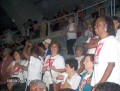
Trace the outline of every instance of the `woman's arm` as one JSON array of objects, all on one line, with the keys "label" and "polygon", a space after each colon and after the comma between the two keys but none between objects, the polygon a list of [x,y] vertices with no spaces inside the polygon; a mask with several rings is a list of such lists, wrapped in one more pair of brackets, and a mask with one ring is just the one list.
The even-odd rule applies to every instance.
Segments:
[{"label": "woman's arm", "polygon": [[24,48],[23,51],[23,53],[24,57],[28,60],[30,60],[30,53],[29,53],[32,47],[32,43],[31,45],[27,40]]},{"label": "woman's arm", "polygon": [[60,73],[65,72],[65,68],[57,69],[53,66],[52,69],[53,70],[57,72],[62,72]]},{"label": "woman's arm", "polygon": [[[106,82],[109,77],[111,74],[115,66],[115,63],[113,62],[114,63],[110,62],[109,62],[104,74],[99,82],[99,83],[104,82]],[[114,78],[113,77],[113,79],[114,79]]]}]

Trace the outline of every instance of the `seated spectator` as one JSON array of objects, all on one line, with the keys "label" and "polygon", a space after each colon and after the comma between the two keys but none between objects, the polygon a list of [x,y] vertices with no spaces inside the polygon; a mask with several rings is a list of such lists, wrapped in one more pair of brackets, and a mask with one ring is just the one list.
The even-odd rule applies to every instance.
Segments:
[{"label": "seated spectator", "polygon": [[72,89],[76,91],[79,91],[79,85],[81,77],[80,79],[80,77],[76,72],[76,71],[78,67],[78,63],[76,59],[69,59],[65,61],[66,65],[65,70],[66,68],[66,73],[63,73],[57,77],[57,79],[62,80],[61,85],[61,89],[66,89],[67,88]]},{"label": "seated spectator", "polygon": [[87,54],[85,57],[84,63],[85,67],[85,68],[87,72],[84,72],[81,77],[80,87],[81,91],[91,91],[92,90],[92,86],[91,85],[90,86],[92,77],[93,71],[94,62],[93,64],[94,60],[94,55],[92,54]]},{"label": "seated spectator", "polygon": [[78,68],[77,73],[80,74],[84,71],[84,67],[83,62],[84,61],[83,48],[81,47],[77,47],[75,51],[76,57],[75,58],[78,62]]},{"label": "seated spectator", "polygon": [[99,83],[95,88],[93,91],[120,91],[120,85],[116,84],[117,83],[107,82],[102,82],[104,83]]},{"label": "seated spectator", "polygon": [[30,84],[30,91],[47,91],[46,84],[40,80],[33,80]]}]

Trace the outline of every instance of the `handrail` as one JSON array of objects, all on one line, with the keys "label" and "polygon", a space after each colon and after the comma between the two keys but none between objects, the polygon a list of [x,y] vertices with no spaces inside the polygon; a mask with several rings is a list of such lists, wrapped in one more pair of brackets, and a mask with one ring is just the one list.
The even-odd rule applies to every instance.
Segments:
[{"label": "handrail", "polygon": [[[103,0],[105,1],[101,1],[97,3],[87,7],[79,10],[76,12],[79,13],[81,11],[88,9],[95,6],[105,2],[109,0]],[[74,13],[69,13],[71,14],[65,15],[64,16],[54,19],[50,20],[50,22],[56,20],[63,18],[67,16],[69,16],[73,14],[76,14]]]},{"label": "handrail", "polygon": [[88,9],[95,6],[105,2],[109,0],[105,0],[103,1],[102,1],[92,5],[80,10],[78,10],[78,12]]}]

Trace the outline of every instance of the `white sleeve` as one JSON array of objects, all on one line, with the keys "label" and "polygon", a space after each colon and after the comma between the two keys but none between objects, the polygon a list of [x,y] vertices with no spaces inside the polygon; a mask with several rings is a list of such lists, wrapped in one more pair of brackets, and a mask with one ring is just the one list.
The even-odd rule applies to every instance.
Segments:
[{"label": "white sleeve", "polygon": [[118,59],[117,54],[118,56],[118,51],[117,47],[118,49],[117,45],[118,47],[117,40],[110,40],[112,41],[107,41],[106,45],[104,49],[106,49],[106,51],[105,51],[107,55],[107,60],[105,61],[110,62],[116,62]]}]

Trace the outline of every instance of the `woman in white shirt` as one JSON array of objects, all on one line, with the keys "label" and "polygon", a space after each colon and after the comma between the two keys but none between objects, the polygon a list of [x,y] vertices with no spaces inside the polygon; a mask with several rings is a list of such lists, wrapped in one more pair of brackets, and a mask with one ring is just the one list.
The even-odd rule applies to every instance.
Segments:
[{"label": "woman in white shirt", "polygon": [[114,25],[113,21],[110,17],[104,16],[103,17],[99,17],[96,21],[95,26],[95,30],[96,34],[100,37],[101,40],[98,43],[98,45],[95,53],[94,62],[94,68],[92,80],[91,84],[92,86],[96,86],[98,83],[107,82],[113,82],[119,84],[120,84],[120,55],[119,57],[120,53],[119,46],[120,48],[120,46],[118,42],[114,36],[115,36]]},{"label": "woman in white shirt", "polygon": [[75,59],[69,59],[65,61],[66,67],[65,66],[66,72],[63,73],[58,76],[57,79],[62,80],[61,85],[61,89],[69,88],[75,90],[75,91],[79,91],[79,87],[81,78],[77,73],[76,71],[78,67],[78,61]]},{"label": "woman in white shirt", "polygon": [[59,83],[58,79],[57,81],[56,78],[60,73],[65,71],[65,65],[64,58],[59,54],[60,48],[60,46],[58,42],[54,41],[52,41],[50,45],[51,55],[49,55],[46,57],[43,69],[44,73],[43,80],[46,84],[49,90],[49,91],[53,91],[53,82],[58,83]]},{"label": "woman in white shirt", "polygon": [[67,45],[68,55],[74,55],[73,46],[76,40],[77,36],[76,31],[77,33],[77,29],[75,23],[73,23],[73,19],[72,15],[69,19],[69,25],[67,27]]},{"label": "woman in white shirt", "polygon": [[23,60],[22,57],[22,55],[20,51],[14,51],[14,54],[13,55],[15,60],[8,66],[8,69],[11,69],[11,77],[18,77],[21,81],[21,83],[25,82],[25,81],[27,78],[27,70],[25,70],[17,66],[18,64],[23,66],[27,66],[28,65],[28,61],[27,60]]}]

